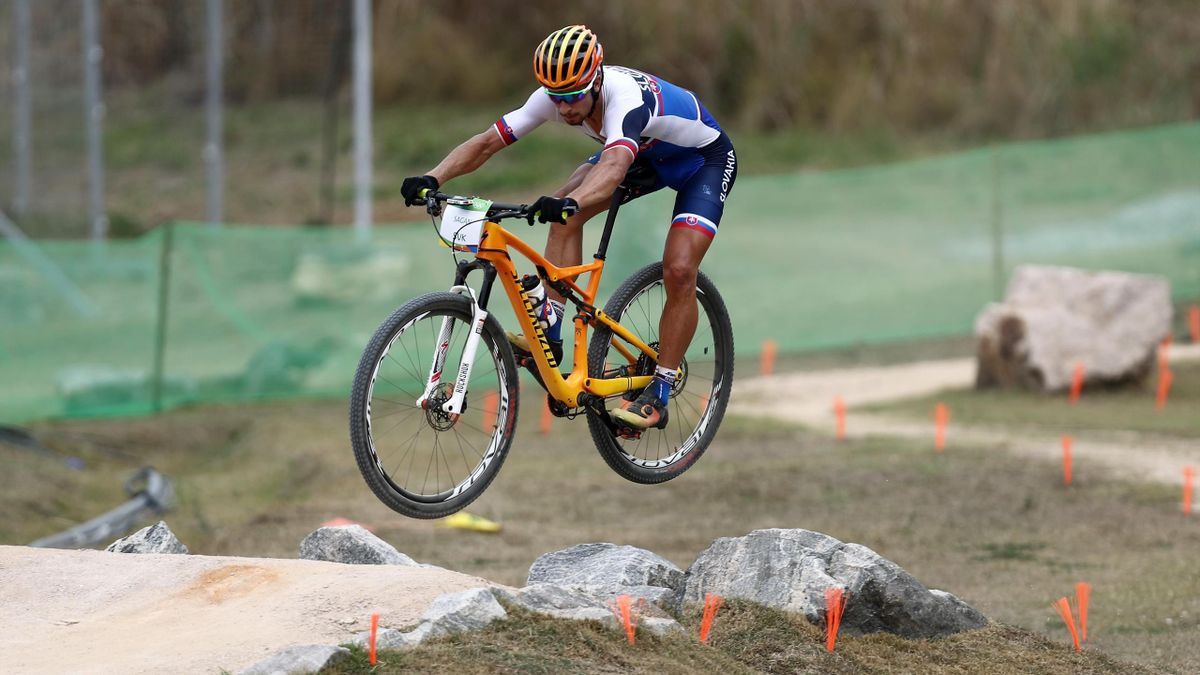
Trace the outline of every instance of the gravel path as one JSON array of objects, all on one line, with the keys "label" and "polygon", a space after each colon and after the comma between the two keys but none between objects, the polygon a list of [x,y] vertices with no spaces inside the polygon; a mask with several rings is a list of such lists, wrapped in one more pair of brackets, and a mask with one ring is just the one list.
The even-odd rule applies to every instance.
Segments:
[{"label": "gravel path", "polygon": [[[837,369],[781,374],[738,382],[729,409],[731,413],[784,420],[833,433],[832,401],[840,395],[848,408],[931,394],[941,390],[974,386],[975,359],[965,358],[864,368]],[[1103,438],[1081,437],[1073,444],[1072,453],[1078,467],[1102,466],[1124,477],[1174,484],[1182,482],[1182,465],[1200,463],[1200,449],[1194,441],[1156,438],[1130,433],[1105,433]],[[962,427],[951,422],[946,435],[947,444],[962,442],[999,447],[1022,456],[1057,462],[1063,457],[1059,437],[992,428]],[[932,423],[851,410],[847,415],[846,431],[848,436],[887,435],[926,439],[933,445]],[[1200,345],[1173,345],[1168,355],[1172,363],[1200,360]]]}]

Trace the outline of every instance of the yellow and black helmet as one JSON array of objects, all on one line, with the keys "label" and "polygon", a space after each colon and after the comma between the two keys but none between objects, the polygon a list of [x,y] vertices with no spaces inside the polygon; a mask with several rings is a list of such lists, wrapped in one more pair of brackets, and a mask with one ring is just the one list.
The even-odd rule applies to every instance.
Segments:
[{"label": "yellow and black helmet", "polygon": [[549,92],[569,92],[585,88],[593,81],[601,66],[603,59],[603,49],[596,35],[584,25],[571,25],[553,32],[535,49],[533,62],[535,77]]}]

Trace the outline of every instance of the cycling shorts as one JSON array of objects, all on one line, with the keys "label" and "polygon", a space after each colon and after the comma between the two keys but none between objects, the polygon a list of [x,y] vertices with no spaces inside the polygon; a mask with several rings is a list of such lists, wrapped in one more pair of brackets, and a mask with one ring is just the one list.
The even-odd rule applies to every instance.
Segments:
[{"label": "cycling shorts", "polygon": [[[626,202],[666,187],[676,190],[677,194],[672,215],[671,228],[681,227],[701,232],[710,238],[715,236],[722,216],[724,203],[737,177],[737,162],[735,150],[727,134],[722,133],[716,140],[706,146],[666,157],[650,158],[647,153],[639,153],[628,171],[623,185],[630,189]],[[586,162],[594,165],[599,161],[602,151],[591,156]]]}]

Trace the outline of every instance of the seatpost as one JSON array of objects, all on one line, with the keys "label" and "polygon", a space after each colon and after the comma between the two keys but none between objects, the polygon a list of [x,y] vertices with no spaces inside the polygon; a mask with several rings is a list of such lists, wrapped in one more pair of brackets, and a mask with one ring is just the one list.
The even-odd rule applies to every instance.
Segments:
[{"label": "seatpost", "polygon": [[628,193],[628,189],[624,186],[618,186],[613,194],[611,203],[607,214],[606,221],[601,240],[597,252],[594,257],[596,260],[605,260],[607,249],[619,207],[623,202]]}]

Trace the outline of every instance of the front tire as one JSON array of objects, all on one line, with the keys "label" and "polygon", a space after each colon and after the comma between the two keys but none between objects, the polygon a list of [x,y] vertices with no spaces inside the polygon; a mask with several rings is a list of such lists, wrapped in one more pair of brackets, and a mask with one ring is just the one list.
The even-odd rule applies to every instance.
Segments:
[{"label": "front tire", "polygon": [[[351,441],[358,467],[371,491],[387,506],[406,516],[425,519],[444,517],[460,510],[476,499],[498,474],[512,442],[518,410],[518,379],[514,357],[499,323],[490,314],[483,327],[461,415],[445,414],[440,405],[450,397],[472,322],[472,301],[463,295],[444,292],[417,297],[391,314],[376,331],[361,357],[352,390],[349,418]],[[448,374],[424,406],[418,404],[429,375],[436,349],[445,349],[444,372]],[[451,319],[453,328],[449,341],[437,344],[444,319]]]},{"label": "front tire", "polygon": [[[664,430],[646,429],[637,440],[618,438],[606,418],[607,414],[588,407],[588,424],[595,445],[607,464],[619,475],[635,483],[651,484],[665,482],[683,473],[704,453],[716,433],[727,407],[733,379],[734,355],[732,328],[724,302],[711,280],[701,272],[697,275],[698,326],[684,357],[684,374],[673,390],[668,405],[668,420]],[[622,283],[604,308],[606,313],[651,346],[657,346],[660,318],[665,299],[662,263],[654,263],[643,268]],[[643,358],[630,369],[625,359],[611,347],[613,332],[602,325],[597,327],[589,347],[589,376],[595,378],[619,376],[632,369],[634,374],[652,374],[656,363]],[[605,410],[619,406],[622,396],[606,399]]]}]

